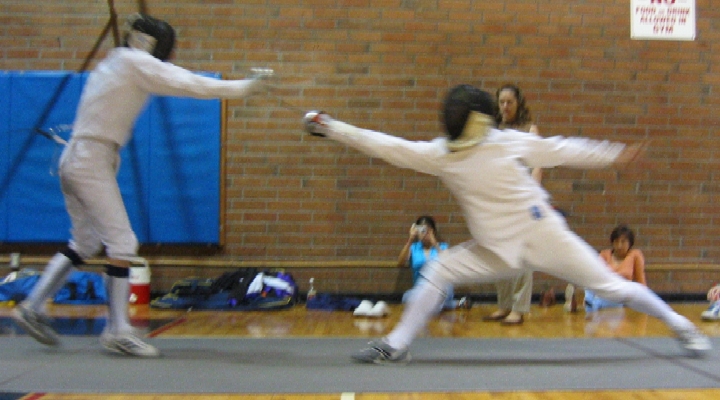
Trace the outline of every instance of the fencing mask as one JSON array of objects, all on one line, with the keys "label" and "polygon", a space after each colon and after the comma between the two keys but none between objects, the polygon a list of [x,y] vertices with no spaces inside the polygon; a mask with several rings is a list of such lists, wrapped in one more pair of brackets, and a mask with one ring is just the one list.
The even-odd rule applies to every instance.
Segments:
[{"label": "fencing mask", "polygon": [[128,21],[129,25],[129,30],[125,37],[125,46],[140,49],[146,51],[160,60],[165,61],[170,57],[175,44],[175,32],[171,25],[164,21],[149,16],[144,14],[137,14]]},{"label": "fencing mask", "polygon": [[482,141],[487,133],[488,128],[494,126],[493,116],[495,112],[495,102],[492,95],[470,85],[464,84],[453,87],[447,94],[443,108],[443,122],[449,139],[448,148],[452,151],[459,151],[473,146]]}]

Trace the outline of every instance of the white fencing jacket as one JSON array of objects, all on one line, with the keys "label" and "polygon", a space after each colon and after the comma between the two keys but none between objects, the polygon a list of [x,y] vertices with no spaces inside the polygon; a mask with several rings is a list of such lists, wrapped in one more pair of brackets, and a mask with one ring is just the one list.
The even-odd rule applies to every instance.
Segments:
[{"label": "white fencing jacket", "polygon": [[252,80],[221,80],[201,76],[170,63],[161,61],[143,50],[122,47],[111,50],[106,58],[101,61],[89,76],[81,97],[77,115],[73,127],[73,137],[87,137],[104,140],[124,146],[130,138],[135,121],[142,110],[151,94],[200,98],[240,98],[250,94],[256,81]]},{"label": "white fencing jacket", "polygon": [[462,210],[471,235],[478,243],[494,252],[514,268],[520,268],[522,252],[522,233],[529,229],[534,220],[543,217],[537,214],[551,209],[548,203],[549,194],[529,175],[528,168],[546,168],[560,166],[596,168],[609,166],[625,148],[624,144],[578,138],[551,137],[543,138],[535,134],[511,130],[491,129],[483,142],[466,150],[451,153],[447,147],[447,138],[438,138],[432,141],[411,141],[381,133],[355,127],[340,121],[330,121],[327,125],[327,136],[371,156],[380,158],[398,167],[407,168],[439,177],[452,193]]}]

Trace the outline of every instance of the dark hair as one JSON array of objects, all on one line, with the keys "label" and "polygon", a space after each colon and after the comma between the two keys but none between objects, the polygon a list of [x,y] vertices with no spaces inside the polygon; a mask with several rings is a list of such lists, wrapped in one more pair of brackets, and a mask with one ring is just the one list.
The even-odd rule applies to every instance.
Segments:
[{"label": "dark hair", "polygon": [[443,123],[450,140],[454,140],[461,136],[471,111],[475,111],[492,117],[497,107],[491,94],[467,84],[454,86],[447,94],[443,106]]},{"label": "dark hair", "polygon": [[[131,27],[134,30],[151,36],[156,39],[156,43],[151,54],[162,61],[166,61],[170,56],[175,45],[175,32],[172,26],[166,22],[145,14],[140,14],[139,18],[133,21]],[[127,47],[127,37],[125,45]]]},{"label": "dark hair", "polygon": [[611,232],[610,239],[611,244],[616,240],[625,235],[629,243],[629,248],[632,248],[634,244],[634,234],[632,230],[627,226],[623,224],[619,225]]},{"label": "dark hair", "polygon": [[499,106],[499,97],[501,92],[507,90],[512,91],[517,101],[517,109],[514,121],[507,125],[514,126],[521,126],[530,123],[532,119],[531,113],[529,108],[526,104],[526,100],[519,87],[513,84],[507,83],[499,88],[496,93],[496,102],[495,119],[498,124],[502,124],[502,115]]},{"label": "dark hair", "polygon": [[418,225],[427,225],[431,227],[433,231],[437,234],[436,224],[434,218],[430,216],[421,216],[416,220],[415,224]]},{"label": "dark hair", "polygon": [[421,216],[416,220],[415,224],[418,225],[425,225],[429,226],[432,230],[435,238],[438,242],[442,242],[442,240],[437,230],[436,223],[433,217],[429,216]]}]

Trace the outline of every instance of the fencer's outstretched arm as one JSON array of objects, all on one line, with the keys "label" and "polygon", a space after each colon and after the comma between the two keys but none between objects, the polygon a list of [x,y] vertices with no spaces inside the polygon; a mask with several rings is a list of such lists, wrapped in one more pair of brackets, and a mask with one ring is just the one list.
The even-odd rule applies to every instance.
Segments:
[{"label": "fencer's outstretched arm", "polygon": [[[637,159],[642,153],[644,145],[625,146],[626,144],[580,138],[569,138],[559,137],[543,138],[535,134],[510,130],[503,131],[493,130],[479,146],[497,144],[511,147],[529,167],[542,168],[561,166],[580,168],[601,168],[613,165],[623,166]],[[307,131],[315,135],[329,137],[359,150],[371,156],[381,158],[394,165],[436,175],[440,158],[449,153],[445,139],[437,139],[431,142],[414,142],[382,133],[359,128],[333,119],[324,113],[310,112],[305,116],[305,126]]]},{"label": "fencer's outstretched arm", "polygon": [[641,154],[640,149],[645,147],[636,145],[628,146],[621,143],[595,140],[584,138],[570,137],[566,138],[559,136],[544,138],[532,133],[513,131],[502,131],[493,136],[491,140],[513,144],[519,151],[525,163],[530,167],[544,168],[560,166],[579,168],[604,168],[612,165],[623,166],[637,158]]},{"label": "fencer's outstretched arm", "polygon": [[221,80],[198,75],[190,71],[167,62],[161,61],[146,52],[137,50],[123,53],[124,63],[127,67],[128,73],[132,74],[133,80],[138,86],[148,92],[160,95],[202,98],[240,98],[248,96],[262,88],[264,79],[272,75],[272,70],[258,70],[251,79],[237,80]]},{"label": "fencer's outstretched arm", "polygon": [[650,142],[648,141],[643,141],[643,142],[630,145],[626,146],[620,154],[614,161],[614,165],[619,168],[623,168],[643,158],[646,152]]},{"label": "fencer's outstretched arm", "polygon": [[310,133],[317,136],[324,136],[352,147],[370,156],[382,159],[398,167],[412,169],[436,176],[438,169],[436,160],[447,152],[446,146],[438,141],[411,141],[383,133],[360,128],[333,119],[324,113],[314,111],[306,114],[304,121],[306,130]]}]

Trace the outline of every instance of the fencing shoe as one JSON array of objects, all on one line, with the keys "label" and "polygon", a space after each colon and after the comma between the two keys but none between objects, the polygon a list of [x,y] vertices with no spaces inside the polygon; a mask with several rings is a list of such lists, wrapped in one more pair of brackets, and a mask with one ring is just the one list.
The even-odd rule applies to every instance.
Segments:
[{"label": "fencing shoe", "polygon": [[143,341],[138,337],[131,333],[126,333],[112,334],[104,331],[100,337],[100,343],[106,350],[117,353],[140,357],[158,357],[160,354],[159,350],[153,346]]},{"label": "fencing shoe", "polygon": [[380,339],[369,343],[367,348],[361,350],[353,354],[351,357],[358,362],[379,364],[390,363],[408,363],[411,359],[408,349],[394,349],[382,340]]},{"label": "fencing shoe", "polygon": [[700,356],[711,349],[712,347],[710,339],[695,328],[676,331],[676,333],[681,344],[684,349],[696,356]]},{"label": "fencing shoe", "polygon": [[59,337],[50,324],[50,320],[44,315],[34,311],[21,304],[12,309],[12,319],[32,337],[40,343],[50,346],[55,346],[59,345]]}]

